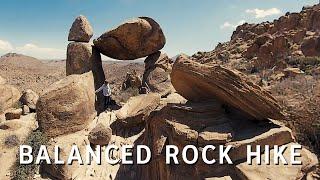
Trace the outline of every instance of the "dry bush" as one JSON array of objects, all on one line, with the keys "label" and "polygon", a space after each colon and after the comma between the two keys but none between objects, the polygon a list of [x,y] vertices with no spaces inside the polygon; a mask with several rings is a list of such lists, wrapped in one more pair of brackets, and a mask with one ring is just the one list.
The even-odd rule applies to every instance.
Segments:
[{"label": "dry bush", "polygon": [[283,107],[288,115],[286,122],[294,131],[296,137],[298,142],[308,147],[320,157],[320,108],[319,110],[320,102],[320,77],[304,76],[299,76],[294,78],[290,78],[283,81],[274,86],[272,90]]},{"label": "dry bush", "polygon": [[19,145],[19,141],[20,142],[18,137],[15,135],[9,135],[11,136],[7,136],[5,139],[5,142],[4,142],[7,147],[11,148],[16,146]]}]

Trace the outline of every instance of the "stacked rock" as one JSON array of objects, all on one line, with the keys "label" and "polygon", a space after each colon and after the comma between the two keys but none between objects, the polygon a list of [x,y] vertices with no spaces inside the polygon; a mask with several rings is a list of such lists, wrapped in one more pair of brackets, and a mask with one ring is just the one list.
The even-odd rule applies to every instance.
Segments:
[{"label": "stacked rock", "polygon": [[[93,30],[89,22],[85,16],[79,15],[81,16],[77,17],[73,23],[69,33],[68,40],[73,42],[69,43],[67,49],[66,72],[67,75],[78,74],[82,74],[91,71],[93,72],[94,79],[95,89],[101,87],[105,80],[105,77],[102,66],[101,56],[98,50],[89,43],[90,40],[93,35]],[[96,110],[99,112],[103,111],[104,107],[104,97],[101,91],[100,93],[97,94]]]},{"label": "stacked rock", "polygon": [[172,61],[166,54],[162,54],[159,50],[163,48],[166,42],[164,34],[159,24],[151,18],[147,17],[141,17],[127,21],[116,28],[105,33],[95,40],[94,41],[95,47],[103,54],[109,57],[120,60],[134,60],[140,58],[147,57],[145,60],[145,69],[142,82],[142,86],[140,88],[140,93],[143,94],[150,92],[160,93],[162,95],[167,94],[173,89],[171,84],[169,75],[172,67]]}]

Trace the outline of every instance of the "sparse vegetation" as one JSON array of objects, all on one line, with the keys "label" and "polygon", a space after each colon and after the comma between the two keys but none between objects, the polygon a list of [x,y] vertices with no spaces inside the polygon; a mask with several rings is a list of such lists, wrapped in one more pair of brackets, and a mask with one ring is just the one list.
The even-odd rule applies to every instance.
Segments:
[{"label": "sparse vegetation", "polygon": [[5,139],[5,142],[4,142],[7,147],[11,148],[17,146],[19,143],[19,138],[15,135],[9,135],[11,136],[7,136]]},{"label": "sparse vegetation", "polygon": [[[33,179],[33,178],[35,174],[38,170],[39,169],[39,165],[33,164],[33,163],[29,165],[21,165],[19,162],[19,157],[17,154],[17,161],[15,166],[12,170],[11,177],[12,175],[12,179],[17,180]],[[38,154],[40,146],[42,145],[46,145],[47,144],[47,140],[46,136],[40,131],[38,130],[31,133],[23,144],[28,145],[30,145],[33,149],[33,155],[34,157]]]},{"label": "sparse vegetation", "polygon": [[292,66],[300,68],[302,70],[308,74],[312,75],[312,69],[313,69],[320,66],[320,57],[294,57],[296,58],[291,58],[288,60],[288,64]]},{"label": "sparse vegetation", "polygon": [[273,88],[273,92],[276,94],[279,101],[284,107],[289,116],[285,123],[287,123],[290,128],[292,128],[297,138],[298,142],[308,147],[319,156],[320,154],[320,111],[319,107],[320,103],[320,77],[303,76],[299,76],[295,78],[290,78],[283,81],[278,84]]}]

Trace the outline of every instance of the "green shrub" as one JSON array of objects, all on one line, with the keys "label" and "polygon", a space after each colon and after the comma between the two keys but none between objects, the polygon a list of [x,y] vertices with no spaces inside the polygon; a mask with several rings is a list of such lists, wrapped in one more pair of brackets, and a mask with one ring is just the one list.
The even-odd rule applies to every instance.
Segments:
[{"label": "green shrub", "polygon": [[[35,174],[39,169],[39,165],[32,163],[29,165],[21,165],[19,162],[19,155],[17,155],[17,161],[15,166],[13,167],[11,175],[13,180],[18,180],[33,179],[33,178]],[[27,138],[23,144],[31,146],[33,149],[33,153],[32,153],[35,158],[38,153],[41,145],[46,145],[47,143],[47,138],[41,131],[37,130],[37,131],[32,132]]]}]

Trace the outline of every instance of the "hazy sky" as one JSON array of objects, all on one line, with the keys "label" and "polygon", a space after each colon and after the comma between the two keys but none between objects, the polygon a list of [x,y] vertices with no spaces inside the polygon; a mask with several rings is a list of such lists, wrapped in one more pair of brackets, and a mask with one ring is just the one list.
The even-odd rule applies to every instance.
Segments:
[{"label": "hazy sky", "polygon": [[232,33],[236,26],[245,22],[257,22],[270,21],[288,12],[300,12],[304,5],[312,5],[318,3],[318,0],[210,0],[119,0],[52,0],[48,1],[40,0],[2,0],[0,8],[0,55],[9,52],[17,52],[43,59],[56,59],[65,58],[66,47],[68,43],[67,38],[70,27],[75,17],[81,14],[86,16],[89,20],[94,30],[94,38],[99,36],[104,32],[118,25],[128,19],[140,16],[148,16],[154,18],[161,26],[167,38],[167,43],[163,51],[167,53],[171,56],[181,53],[185,53],[191,55],[198,51],[208,51],[213,49],[218,42],[228,41]]}]

